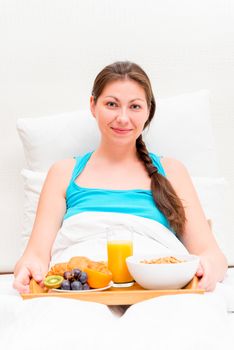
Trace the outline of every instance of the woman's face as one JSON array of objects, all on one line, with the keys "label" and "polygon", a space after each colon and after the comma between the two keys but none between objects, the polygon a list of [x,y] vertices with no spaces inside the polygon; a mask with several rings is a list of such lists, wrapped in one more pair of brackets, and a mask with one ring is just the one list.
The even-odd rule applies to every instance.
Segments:
[{"label": "woman's face", "polygon": [[122,144],[135,143],[136,140],[142,132],[144,125],[148,118],[149,112],[144,89],[136,82],[132,80],[119,80],[107,84],[95,104],[93,96],[90,99],[90,107],[93,115],[96,119],[102,136],[102,140],[117,142]]}]

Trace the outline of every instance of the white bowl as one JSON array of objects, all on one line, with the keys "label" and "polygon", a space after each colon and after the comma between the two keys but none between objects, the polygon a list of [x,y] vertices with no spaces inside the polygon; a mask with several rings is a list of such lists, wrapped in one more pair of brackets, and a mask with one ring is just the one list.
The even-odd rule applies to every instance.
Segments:
[{"label": "white bowl", "polygon": [[197,270],[199,263],[199,257],[194,255],[186,254],[169,254],[172,256],[180,260],[185,260],[185,262],[176,263],[172,264],[164,263],[166,264],[149,264],[139,262],[145,260],[158,259],[169,255],[149,254],[151,255],[141,254],[143,255],[136,255],[126,258],[126,262],[130,273],[136,282],[141,286],[146,289],[179,289],[183,287],[191,281],[195,274]]}]

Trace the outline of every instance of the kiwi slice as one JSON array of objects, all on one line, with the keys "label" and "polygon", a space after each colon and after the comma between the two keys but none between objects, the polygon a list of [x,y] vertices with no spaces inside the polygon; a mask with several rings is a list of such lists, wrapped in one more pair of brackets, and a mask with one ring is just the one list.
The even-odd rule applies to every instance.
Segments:
[{"label": "kiwi slice", "polygon": [[50,275],[45,278],[43,282],[46,287],[49,288],[59,288],[61,285],[63,281],[63,277],[58,275]]}]

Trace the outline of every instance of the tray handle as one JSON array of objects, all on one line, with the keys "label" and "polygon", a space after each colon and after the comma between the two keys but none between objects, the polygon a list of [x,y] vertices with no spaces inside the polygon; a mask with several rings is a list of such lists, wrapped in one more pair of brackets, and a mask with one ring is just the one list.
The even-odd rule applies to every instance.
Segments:
[{"label": "tray handle", "polygon": [[198,289],[198,286],[199,278],[195,275],[191,281],[183,288],[185,289]]}]

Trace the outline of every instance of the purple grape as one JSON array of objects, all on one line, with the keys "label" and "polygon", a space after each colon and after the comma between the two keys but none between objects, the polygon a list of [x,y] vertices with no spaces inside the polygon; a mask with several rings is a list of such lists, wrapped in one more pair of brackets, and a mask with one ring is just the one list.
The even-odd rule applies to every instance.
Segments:
[{"label": "purple grape", "polygon": [[69,280],[63,280],[63,281],[60,287],[62,290],[71,290],[71,285]]},{"label": "purple grape", "polygon": [[87,282],[88,277],[86,272],[81,272],[81,274],[79,278],[80,282],[83,284]]},{"label": "purple grape", "polygon": [[82,272],[81,271],[80,269],[73,269],[72,272],[73,275],[75,280],[79,280],[79,276],[80,277]]},{"label": "purple grape", "polygon": [[73,281],[74,280],[74,276],[72,272],[73,271],[67,271],[65,272],[64,272],[63,276],[65,280]]},{"label": "purple grape", "polygon": [[74,281],[72,282],[71,283],[71,289],[74,290],[82,290],[82,283],[79,281]]},{"label": "purple grape", "polygon": [[82,287],[83,290],[87,290],[91,289],[88,283],[84,283]]}]

